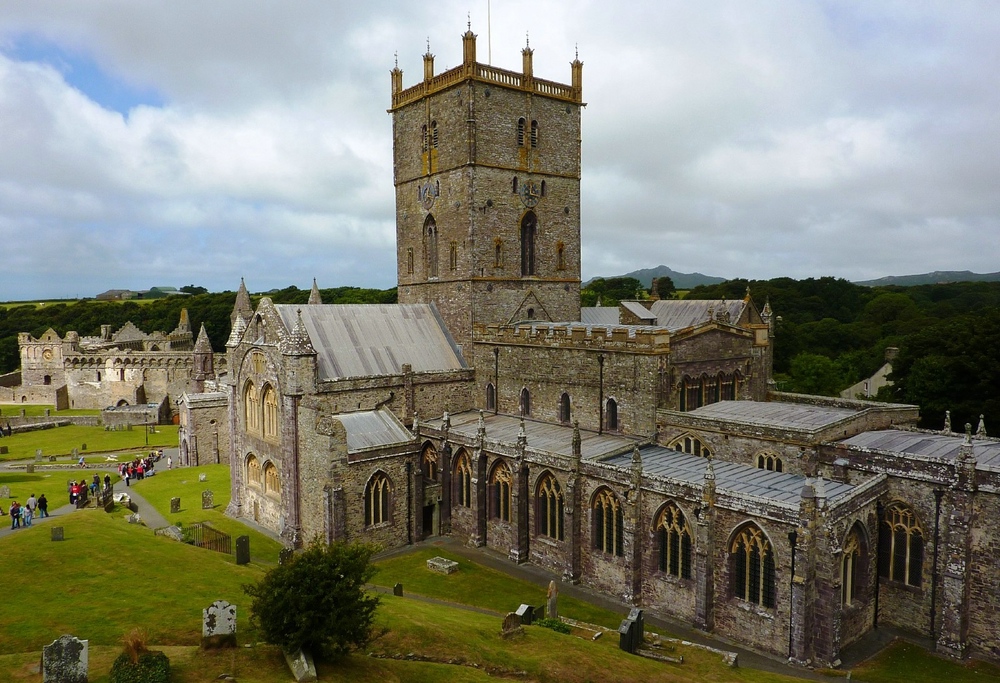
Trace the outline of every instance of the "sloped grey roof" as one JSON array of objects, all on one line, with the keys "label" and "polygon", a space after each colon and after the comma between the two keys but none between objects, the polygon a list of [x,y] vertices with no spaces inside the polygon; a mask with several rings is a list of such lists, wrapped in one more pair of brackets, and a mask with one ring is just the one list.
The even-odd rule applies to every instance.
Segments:
[{"label": "sloped grey roof", "polygon": [[633,301],[622,301],[620,305],[641,320],[645,320],[650,321],[650,324],[656,324],[656,315],[649,309],[637,302]]},{"label": "sloped grey roof", "polygon": [[651,309],[657,320],[656,324],[671,330],[680,330],[710,321],[709,308],[713,310],[713,317],[718,315],[721,310],[728,311],[731,323],[736,324],[743,312],[746,303],[742,300],[660,300],[653,302]]},{"label": "sloped grey roof", "polygon": [[617,326],[620,321],[620,316],[618,306],[599,306],[597,307],[581,307],[581,322],[588,325],[610,325]]},{"label": "sloped grey roof", "polygon": [[[806,477],[795,474],[770,471],[743,464],[717,460],[713,460],[717,490],[750,495],[785,504],[798,505]],[[706,458],[676,451],[662,446],[657,445],[640,448],[643,473],[661,476],[696,485],[703,484],[707,463]],[[854,486],[829,480],[823,481],[828,501],[832,502],[852,491]],[[631,454],[622,454],[609,459],[604,463],[628,469],[631,469]]]},{"label": "sloped grey roof", "polygon": [[347,433],[348,453],[374,448],[405,444],[413,441],[414,437],[395,417],[390,411],[384,410],[338,414],[333,417],[342,423]]},{"label": "sloped grey roof", "polygon": [[[573,428],[566,425],[546,423],[525,419],[525,431],[528,448],[566,456],[572,456]],[[630,454],[632,446],[636,441],[625,437],[598,433],[581,429],[581,453],[583,459],[593,459],[628,448]],[[485,413],[486,440],[510,444],[516,443],[521,419],[515,416],[489,413]],[[477,432],[479,415],[478,411],[467,411],[450,416],[451,434],[460,434],[470,439],[474,438]],[[435,428],[441,428],[443,418],[426,419],[420,416],[420,423]]]},{"label": "sloped grey roof", "polygon": [[336,305],[332,304],[296,305],[274,305],[288,331],[294,329],[299,309],[311,342],[317,353],[320,380],[368,376],[399,375],[403,364],[409,363],[415,373],[464,369],[468,367],[433,305],[429,304],[372,304]]},{"label": "sloped grey roof", "polygon": [[[916,456],[953,460],[957,457],[965,435],[953,434],[939,434],[889,429],[864,432],[839,442],[848,446]],[[1000,471],[1000,441],[981,439],[973,439],[972,444],[977,463],[977,469],[996,471]]]},{"label": "sloped grey roof", "polygon": [[762,426],[811,431],[822,428],[857,414],[859,411],[847,408],[782,402],[763,402],[740,400],[736,401],[723,401],[704,406],[688,413],[693,416],[732,421]]}]

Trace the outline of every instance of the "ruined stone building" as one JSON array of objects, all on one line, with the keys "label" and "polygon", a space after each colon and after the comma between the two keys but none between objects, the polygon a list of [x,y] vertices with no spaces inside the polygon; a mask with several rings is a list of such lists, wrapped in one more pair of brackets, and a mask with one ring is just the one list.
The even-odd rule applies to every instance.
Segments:
[{"label": "ruined stone building", "polygon": [[315,288],[307,306],[276,305],[264,297],[254,311],[242,285],[227,346],[228,374],[213,390],[189,396],[189,440],[228,444],[232,476],[231,516],[255,520],[297,547],[310,539],[375,541],[391,549],[441,533],[531,563],[651,611],[795,661],[835,666],[842,649],[884,623],[932,637],[942,653],[1000,658],[1000,632],[990,621],[1000,590],[1000,443],[980,434],[918,431],[917,407],[776,393],[771,380],[774,313],[751,300],[625,302],[615,309],[580,309],[580,125],[583,64],[573,61],[570,85],[535,78],[528,47],[519,73],[478,63],[475,36],[463,35],[463,64],[438,75],[428,52],[421,81],[406,90],[398,67],[391,73],[400,305],[324,306]]}]

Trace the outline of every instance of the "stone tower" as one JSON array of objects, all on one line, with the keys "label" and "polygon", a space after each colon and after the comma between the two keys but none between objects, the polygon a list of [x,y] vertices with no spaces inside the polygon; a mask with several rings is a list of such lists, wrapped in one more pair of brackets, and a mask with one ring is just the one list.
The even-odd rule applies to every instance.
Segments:
[{"label": "stone tower", "polygon": [[397,228],[397,277],[400,303],[435,303],[456,341],[471,361],[473,324],[526,320],[577,321],[580,315],[580,191],[582,64],[578,59],[571,63],[571,85],[534,78],[531,47],[524,47],[522,72],[509,71],[476,62],[476,34],[463,34],[463,64],[436,76],[431,51],[424,55],[423,81],[404,90],[402,72],[397,66],[391,73]]}]

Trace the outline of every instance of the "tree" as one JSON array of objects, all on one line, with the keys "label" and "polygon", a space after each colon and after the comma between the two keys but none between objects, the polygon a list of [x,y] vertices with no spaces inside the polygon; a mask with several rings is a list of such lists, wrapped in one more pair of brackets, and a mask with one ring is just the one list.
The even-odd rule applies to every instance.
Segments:
[{"label": "tree", "polygon": [[654,293],[661,299],[672,299],[676,297],[676,288],[672,279],[667,276],[662,276],[657,278],[656,278],[654,283],[655,289]]},{"label": "tree", "polygon": [[257,584],[244,585],[243,589],[252,598],[250,623],[258,628],[266,641],[290,651],[302,650],[334,656],[345,654],[355,648],[364,647],[375,635],[374,616],[380,598],[365,591],[365,584],[377,573],[371,559],[377,548],[368,544],[338,542],[327,545],[316,539],[303,552],[295,554],[291,560],[270,570]]},{"label": "tree", "polygon": [[181,287],[179,291],[190,294],[195,295],[200,294],[204,294],[208,293],[208,289],[201,286],[197,286],[190,284]]}]

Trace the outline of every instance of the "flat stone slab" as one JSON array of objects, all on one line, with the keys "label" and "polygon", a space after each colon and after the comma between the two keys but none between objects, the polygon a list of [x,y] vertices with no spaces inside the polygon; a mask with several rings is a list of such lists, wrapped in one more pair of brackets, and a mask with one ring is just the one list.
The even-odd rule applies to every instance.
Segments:
[{"label": "flat stone slab", "polygon": [[426,563],[428,570],[447,575],[459,571],[459,566],[457,562],[441,557],[435,557],[427,560]]}]

